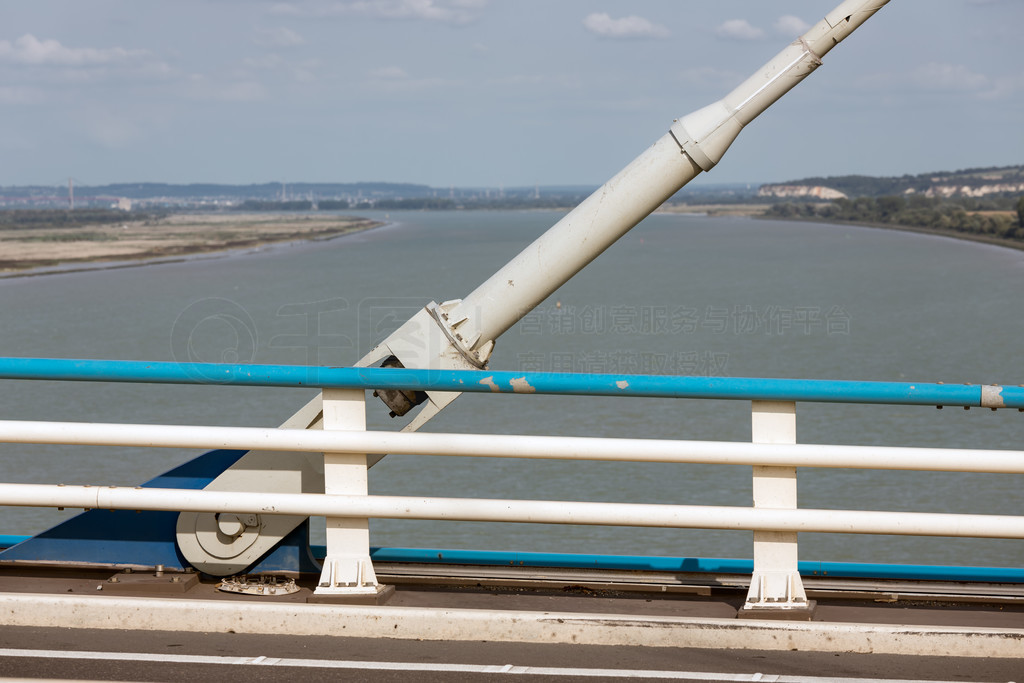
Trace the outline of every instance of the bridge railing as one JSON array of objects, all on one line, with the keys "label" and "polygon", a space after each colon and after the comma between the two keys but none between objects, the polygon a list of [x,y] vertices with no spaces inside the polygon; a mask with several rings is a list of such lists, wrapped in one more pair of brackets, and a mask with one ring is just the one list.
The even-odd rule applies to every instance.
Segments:
[{"label": "bridge railing", "polygon": [[[753,572],[745,609],[804,609],[808,602],[798,570],[798,532],[924,535],[1024,539],[1024,516],[805,509],[798,508],[796,468],[815,467],[1024,474],[1024,451],[797,444],[796,402],[873,403],[1024,409],[1024,388],[974,385],[616,375],[596,375],[248,365],[219,365],[114,361],[0,358],[0,379],[13,379],[309,387],[320,387],[324,430],[25,421],[0,421],[0,442],[285,451],[324,453],[324,493],[284,493],[22,484],[0,484],[0,505],[197,512],[230,515],[279,515],[322,516],[327,519],[326,557],[317,594],[356,597],[380,591],[370,557],[368,519],[375,518],[580,524],[746,530],[753,531]],[[365,392],[371,389],[406,389],[496,393],[638,396],[751,400],[752,443],[648,439],[366,431]],[[367,456],[391,454],[751,465],[753,507],[740,507],[383,496],[367,495]]]}]

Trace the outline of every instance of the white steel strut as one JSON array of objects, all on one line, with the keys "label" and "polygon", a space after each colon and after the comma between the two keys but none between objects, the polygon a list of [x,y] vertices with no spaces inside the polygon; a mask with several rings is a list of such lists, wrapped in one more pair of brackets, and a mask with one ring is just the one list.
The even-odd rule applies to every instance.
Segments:
[{"label": "white steel strut", "polygon": [[[884,5],[889,0],[846,0],[722,99],[675,121],[661,138],[464,299],[428,304],[357,363],[360,367],[381,364],[385,366],[438,369],[485,369],[498,337],[697,175],[714,167],[744,127],[821,64],[821,58]],[[183,513],[178,523],[178,544],[187,559],[208,574],[221,575],[237,572],[239,564],[262,555],[302,520],[294,517],[271,523],[265,514],[254,528],[234,519],[228,532],[209,513]],[[313,463],[305,456],[251,451],[207,487],[224,491],[313,492],[323,490],[322,464]],[[395,415],[404,415],[421,403],[427,403],[403,430],[415,431],[456,398],[457,392],[379,391],[379,395]],[[322,429],[317,398],[293,416],[286,425]],[[384,456],[369,456],[368,467]]]}]

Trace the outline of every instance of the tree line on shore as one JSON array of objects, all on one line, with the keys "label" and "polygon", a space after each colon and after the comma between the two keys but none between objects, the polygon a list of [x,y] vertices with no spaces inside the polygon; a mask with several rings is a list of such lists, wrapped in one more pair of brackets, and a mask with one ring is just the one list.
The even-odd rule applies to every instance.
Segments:
[{"label": "tree line on shore", "polygon": [[275,201],[258,200],[247,200],[236,205],[231,208],[240,211],[284,211],[377,210],[446,210],[469,209],[513,210],[518,209],[555,209],[576,205],[586,196],[585,195],[547,195],[539,197],[527,196],[485,197],[461,197],[457,199],[441,197],[386,198],[377,199],[373,201],[336,199]]},{"label": "tree line on shore", "polygon": [[838,199],[827,203],[815,202],[787,202],[771,205],[764,214],[769,217],[791,219],[808,219],[865,224],[888,225],[981,235],[1024,241],[1024,198],[1002,197],[983,200],[967,198],[955,201],[912,195],[908,196],[858,197],[854,199]]},{"label": "tree line on shore", "polygon": [[440,210],[457,208],[455,201],[451,199],[426,197],[426,198],[381,199],[372,202],[356,200],[352,202],[342,199],[302,200],[280,200],[276,201],[258,200],[246,200],[230,208],[239,211],[320,211],[356,209],[361,210],[379,209],[386,210]]},{"label": "tree line on shore", "polygon": [[[771,205],[763,215],[774,218],[817,220],[848,223],[886,225],[985,236],[1024,242],[1024,197],[1004,196],[944,199],[911,195],[846,198],[825,202],[782,202]],[[0,211],[0,229],[82,228],[91,226],[152,219],[156,214],[90,208],[86,209],[17,209]],[[497,198],[482,199],[477,202],[430,197],[378,200],[372,205],[342,200],[320,200],[317,207],[320,211],[356,209],[407,210],[561,208],[569,198]],[[250,200],[233,207],[239,210],[258,211],[308,211],[314,208],[309,200],[283,201]],[[544,206],[545,200],[562,206]]]},{"label": "tree line on shore", "polygon": [[21,229],[66,228],[77,228],[88,226],[119,223],[129,220],[147,219],[149,214],[130,213],[117,209],[89,208],[72,209],[10,209],[0,211],[0,229],[16,230]]},{"label": "tree line on shore", "polygon": [[954,186],[958,188],[979,188],[987,185],[1000,184],[1016,185],[1024,181],[1024,165],[1011,166],[971,168],[953,171],[935,171],[921,174],[884,177],[857,175],[846,175],[822,177],[813,177],[789,181],[776,184],[783,185],[822,186],[837,190],[851,197],[878,197],[904,195],[910,193],[923,193],[938,186]]}]

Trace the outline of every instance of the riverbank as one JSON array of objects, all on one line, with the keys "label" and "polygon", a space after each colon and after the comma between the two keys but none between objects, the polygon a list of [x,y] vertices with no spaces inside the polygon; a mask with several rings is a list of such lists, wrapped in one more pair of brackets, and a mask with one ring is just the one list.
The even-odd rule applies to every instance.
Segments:
[{"label": "riverbank", "polygon": [[[0,229],[0,278],[139,265],[177,260],[222,252],[257,248],[277,243],[324,240],[378,227],[384,223],[363,218],[329,215],[246,213],[212,213],[208,214],[180,214],[80,227],[10,228]],[[1001,238],[993,235],[890,224],[839,221],[808,217],[794,216],[785,220],[847,225],[913,232],[981,243],[1024,251],[1024,241]],[[767,204],[684,204],[664,204],[656,213],[766,218]]]},{"label": "riverbank", "polygon": [[763,215],[771,205],[767,204],[744,204],[740,203],[732,204],[711,203],[707,204],[666,203],[658,209],[656,213],[686,214],[716,216],[747,216],[758,217]]},{"label": "riverbank", "polygon": [[795,222],[802,222],[841,226],[863,227],[877,229],[910,232],[979,243],[1005,248],[1024,251],[1024,240],[1004,238],[988,234],[964,232],[916,226],[910,226],[891,223],[858,222],[831,220],[821,217],[790,217],[782,218],[761,214],[752,217]]},{"label": "riverbank", "polygon": [[129,220],[115,224],[100,224],[77,228],[0,229],[0,277],[15,276],[57,266],[67,267],[104,262],[150,262],[232,250],[252,248],[275,243],[330,239],[380,226],[380,222],[362,218],[343,216],[233,214],[177,214],[141,220]]},{"label": "riverbank", "polygon": [[[740,216],[776,220],[795,221],[833,225],[862,227],[918,233],[986,244],[1006,248],[1024,251],[1024,240],[1004,238],[990,234],[966,232],[925,227],[863,221],[859,222],[850,221],[832,220],[824,217],[788,216],[784,218],[768,215],[767,211],[772,204],[666,204],[658,209],[657,213],[688,214],[714,216]],[[988,212],[1009,215],[1011,212]]]}]

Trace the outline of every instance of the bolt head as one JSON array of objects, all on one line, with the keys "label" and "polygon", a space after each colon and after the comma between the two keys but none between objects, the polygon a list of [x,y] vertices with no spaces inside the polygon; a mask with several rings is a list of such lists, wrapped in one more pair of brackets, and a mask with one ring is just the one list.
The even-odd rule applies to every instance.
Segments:
[{"label": "bolt head", "polygon": [[245,529],[245,524],[237,514],[225,513],[219,513],[216,515],[219,532],[232,539],[236,538],[242,534]]}]

